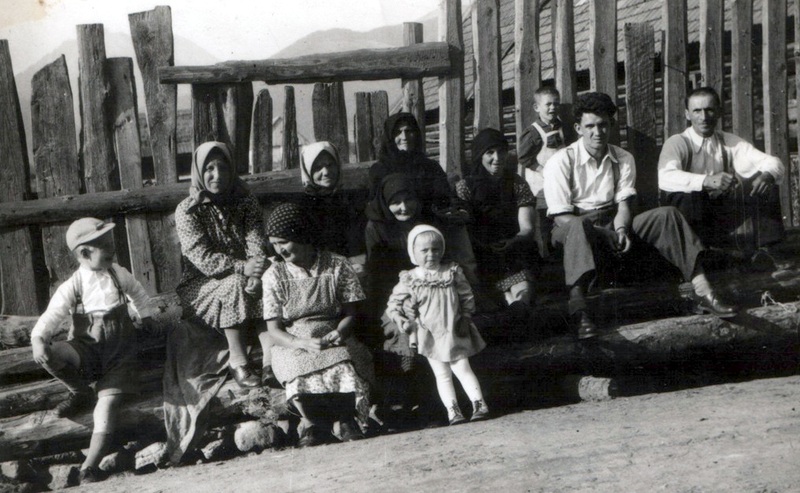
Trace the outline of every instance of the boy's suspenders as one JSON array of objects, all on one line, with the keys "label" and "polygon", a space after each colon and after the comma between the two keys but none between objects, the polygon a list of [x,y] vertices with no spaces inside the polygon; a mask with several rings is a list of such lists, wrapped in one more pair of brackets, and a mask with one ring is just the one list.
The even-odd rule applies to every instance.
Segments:
[{"label": "boy's suspenders", "polygon": [[[82,298],[82,284],[81,282],[80,271],[76,271],[72,277],[74,294],[75,296],[75,307],[74,312],[75,314],[84,313]],[[124,293],[116,273],[112,267],[107,270],[117,290],[120,304],[127,304],[127,298]]]}]

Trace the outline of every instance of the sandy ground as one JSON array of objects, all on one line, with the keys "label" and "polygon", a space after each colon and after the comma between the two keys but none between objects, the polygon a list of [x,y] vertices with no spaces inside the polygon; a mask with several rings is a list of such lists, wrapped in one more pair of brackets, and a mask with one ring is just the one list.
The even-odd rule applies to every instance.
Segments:
[{"label": "sandy ground", "polygon": [[652,491],[800,492],[800,375],[621,398],[603,402],[589,402],[506,414],[485,422],[383,436],[360,442],[267,452],[215,463],[160,470],[152,474],[120,476],[69,491],[140,492],[381,491],[438,491],[648,492]]}]

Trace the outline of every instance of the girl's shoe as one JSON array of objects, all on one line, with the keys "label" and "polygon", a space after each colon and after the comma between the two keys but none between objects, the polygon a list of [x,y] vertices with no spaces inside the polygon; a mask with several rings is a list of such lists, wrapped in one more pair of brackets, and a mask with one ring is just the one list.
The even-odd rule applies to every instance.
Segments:
[{"label": "girl's shoe", "polygon": [[489,415],[489,410],[487,405],[485,401],[483,399],[479,400],[473,401],[473,412],[470,421],[478,421],[487,419]]},{"label": "girl's shoe", "polygon": [[452,405],[448,410],[449,424],[450,426],[460,424],[465,422],[466,420],[462,413],[462,412],[457,402],[454,401]]},{"label": "girl's shoe", "polygon": [[229,371],[237,383],[242,388],[253,388],[261,386],[261,381],[256,374],[253,373],[247,365],[242,365],[237,367],[228,369]]},{"label": "girl's shoe", "polygon": [[343,420],[340,423],[339,438],[342,442],[346,442],[364,439],[365,437],[358,426],[353,419]]}]

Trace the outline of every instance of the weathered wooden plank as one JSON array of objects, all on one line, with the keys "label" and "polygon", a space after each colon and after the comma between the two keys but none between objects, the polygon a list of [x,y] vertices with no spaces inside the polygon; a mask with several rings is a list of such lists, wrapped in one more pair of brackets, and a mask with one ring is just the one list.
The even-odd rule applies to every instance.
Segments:
[{"label": "weathered wooden plank", "polygon": [[[0,203],[24,200],[30,189],[29,166],[25,134],[8,41],[0,39],[0,165],[3,171],[2,187],[0,185]],[[0,289],[2,296],[0,300],[0,313],[7,313],[25,315],[37,313],[40,307],[41,298],[37,290],[34,260],[31,254],[35,241],[30,228],[23,226],[0,230]]]},{"label": "weathered wooden plank", "polygon": [[[73,97],[65,58],[63,55],[35,73],[32,79],[31,114],[33,154],[36,168],[38,197],[43,198],[65,195],[79,194],[81,190],[81,175],[78,158]],[[49,277],[49,289],[51,293],[63,282],[70,277],[79,264],[66,244],[65,236],[68,225],[62,224],[42,228],[42,236],[45,260]]]},{"label": "weathered wooden plank", "polygon": [[299,150],[296,121],[296,115],[294,89],[292,86],[285,86],[284,90],[285,94],[284,115],[283,124],[284,122],[282,145],[282,165],[281,169],[293,169],[299,167]]},{"label": "weathered wooden plank", "polygon": [[655,52],[654,32],[651,24],[643,23],[626,23],[624,28],[627,126],[627,135],[628,149],[636,156],[637,180],[636,187],[640,203],[649,208],[656,205],[658,189],[657,168],[658,153],[656,144],[655,99],[655,79],[653,67]]},{"label": "weathered wooden plank", "polygon": [[555,19],[554,42],[554,68],[556,89],[560,92],[562,104],[568,105],[574,102],[577,92],[577,83],[575,73],[575,62],[576,64],[574,33],[574,0],[563,0],[558,2],[552,2],[553,15],[550,19]]},{"label": "weathered wooden plank", "polygon": [[129,14],[130,31],[137,60],[142,76],[147,113],[150,142],[156,175],[157,184],[175,183],[177,179],[176,154],[177,150],[177,88],[170,84],[160,84],[158,77],[158,67],[174,66],[174,44],[171,17],[171,10],[169,6],[159,6],[150,11]]},{"label": "weathered wooden plank", "polygon": [[752,31],[753,13],[753,0],[733,0],[731,11],[732,32],[731,37],[732,48],[731,71],[735,76],[731,77],[732,91],[731,97],[732,127],[733,133],[751,142],[754,138],[753,121],[753,62],[752,53],[753,35]]},{"label": "weathered wooden plank", "polygon": [[[423,79],[405,79],[402,81],[403,91],[403,99],[402,108],[404,112],[408,112],[414,115],[420,128],[422,141],[422,148],[426,148],[425,115],[425,107],[423,83]],[[404,30],[404,45],[407,46],[423,43],[423,25],[420,23],[407,22],[403,24]],[[383,125],[382,120],[377,124]]]},{"label": "weathered wooden plank", "polygon": [[[127,189],[143,188],[142,173],[142,166],[138,118],[138,108],[132,58],[111,58],[106,61],[111,95],[109,108],[114,132],[115,153],[118,157],[119,163],[121,186]],[[152,259],[149,235],[146,217],[141,214],[125,215],[125,224],[127,232],[127,246],[130,258],[131,271],[150,295],[154,295],[157,291],[156,274]]]},{"label": "weathered wooden plank", "polygon": [[79,69],[80,103],[82,123],[81,136],[81,151],[85,183],[87,193],[101,192],[119,189],[120,181],[116,157],[114,153],[111,127],[109,123],[107,110],[109,87],[105,69],[106,58],[104,40],[104,29],[102,24],[77,25],[79,52]]},{"label": "weathered wooden plank", "polygon": [[[613,101],[617,102],[617,86],[616,75],[617,9],[616,0],[593,0],[590,4],[589,63],[590,81],[590,90],[609,94]],[[610,143],[619,145],[620,140],[619,126],[615,121],[610,130]]]},{"label": "weathered wooden plank", "polygon": [[370,160],[374,160],[376,156],[373,145],[373,129],[371,113],[370,93],[366,92],[355,92],[356,107],[354,117],[354,133],[356,156],[358,161]]},{"label": "weathered wooden plank", "polygon": [[686,0],[665,0],[663,8],[663,14],[664,24],[670,28],[664,30],[663,57],[663,96],[664,118],[664,139],[686,129],[685,106],[686,91],[688,79],[686,50],[688,45],[687,28]]},{"label": "weathered wooden plank", "polygon": [[502,129],[502,87],[501,46],[499,8],[499,0],[477,0],[473,5],[472,19],[474,83],[473,87],[475,104],[474,111],[473,133],[477,134],[480,130],[487,128]]},{"label": "weathered wooden plank", "polygon": [[236,83],[246,81],[262,81],[268,84],[311,83],[359,80],[378,80],[400,78],[410,79],[431,76],[443,76],[449,74],[456,61],[451,59],[447,44],[440,42],[430,42],[405,47],[378,49],[367,49],[303,56],[292,58],[225,62],[209,66],[190,66],[164,67],[159,70],[161,83],[204,83]]},{"label": "weathered wooden plank", "polygon": [[[389,106],[388,95],[386,91],[375,91],[370,94],[370,105],[372,128],[372,143],[376,160],[378,157],[383,140],[384,124],[389,115]],[[420,124],[418,120],[420,127],[424,129],[424,123]],[[423,142],[425,138],[423,134]]]},{"label": "weathered wooden plank", "polygon": [[[515,44],[514,53],[515,123],[516,135],[520,136],[527,127],[532,124],[536,117],[534,93],[541,86],[541,55],[539,47],[539,0],[515,0]],[[518,172],[521,176],[524,172],[524,167],[520,164]]]},{"label": "weathered wooden plank", "polygon": [[439,108],[439,158],[440,164],[446,172],[464,175],[468,167],[465,162],[464,145],[464,73],[463,69],[464,57],[461,6],[460,0],[442,0],[440,8],[439,21],[439,38],[449,45],[450,59],[452,68],[449,75],[438,78]]},{"label": "weathered wooden plank", "polygon": [[314,85],[312,97],[312,108],[314,136],[316,141],[331,141],[339,152],[341,163],[349,163],[349,149],[347,121],[343,84],[339,82],[329,83],[318,83]]},{"label": "weathered wooden plank", "polygon": [[237,171],[240,175],[246,175],[249,171],[249,152],[253,99],[253,93],[252,84],[248,82],[233,84],[196,84],[192,86],[192,98],[194,142],[195,148],[204,142],[215,140],[227,143],[231,148]]},{"label": "weathered wooden plank", "polygon": [[[798,171],[797,166],[793,163],[786,163],[789,171],[787,175],[790,186],[793,224],[800,224],[800,177],[798,177]],[[794,19],[794,40],[800,40],[800,2],[794,2],[794,8],[792,12]],[[800,73],[800,43],[794,43],[794,58],[795,74]],[[795,86],[795,94],[800,94],[800,77],[794,76]],[[800,125],[795,125],[797,143],[800,142]]]},{"label": "weathered wooden plank", "polygon": [[700,0],[700,67],[703,86],[712,87],[724,98],[723,81],[724,76],[723,67],[723,33],[724,11],[723,0]]},{"label": "weathered wooden plank", "polygon": [[[786,166],[788,171],[787,176],[791,176],[791,164],[788,147],[788,111],[786,45],[786,25],[787,5],[786,0],[768,0],[763,3],[762,14],[762,25],[769,26],[769,36],[764,36],[762,42],[762,69],[764,116],[764,129],[765,151],[779,158]],[[781,208],[785,224],[789,226],[793,224],[791,197],[790,180],[784,180],[780,186]]]},{"label": "weathered wooden plank", "polygon": [[256,100],[253,115],[253,132],[251,138],[251,146],[253,154],[252,173],[261,173],[271,171],[273,166],[272,149],[273,145],[272,140],[272,127],[273,111],[272,100],[268,88],[264,88],[259,91]]},{"label": "weathered wooden plank", "polygon": [[[166,211],[174,209],[180,201],[188,196],[187,186],[184,182],[166,186],[150,187],[138,190],[127,190],[6,203],[0,203],[0,227],[18,226],[28,224],[46,224],[73,220],[91,214],[103,217],[120,214]],[[303,192],[299,177],[299,170],[286,170],[279,172],[274,171],[256,175],[243,177],[255,195],[262,198],[272,195],[287,196]],[[348,165],[343,170],[342,182],[344,190],[361,190],[367,188],[366,171],[371,162]],[[154,262],[159,261],[154,252]]]}]

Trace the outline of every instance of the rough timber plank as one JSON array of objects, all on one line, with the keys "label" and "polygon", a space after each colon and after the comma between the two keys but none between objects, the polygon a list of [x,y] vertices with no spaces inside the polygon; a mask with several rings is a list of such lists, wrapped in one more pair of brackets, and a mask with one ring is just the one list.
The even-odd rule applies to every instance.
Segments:
[{"label": "rough timber plank", "polygon": [[753,0],[733,0],[731,11],[733,31],[731,35],[732,45],[731,61],[732,73],[736,74],[731,80],[732,90],[731,99],[733,127],[733,133],[752,143],[754,137],[753,124],[753,60],[752,55],[753,35],[752,31],[753,13]]},{"label": "rough timber plank", "polygon": [[438,81],[439,103],[439,163],[447,173],[463,174],[467,168],[464,157],[464,72],[463,68],[464,58],[461,6],[461,0],[442,0],[439,17],[439,33],[440,39],[449,45],[452,68],[448,76],[440,76]]},{"label": "rough timber plank", "polygon": [[299,167],[299,147],[297,131],[295,102],[294,89],[292,86],[284,86],[285,97],[283,127],[282,154],[281,169],[295,169]]},{"label": "rough timber plank", "polygon": [[664,140],[672,135],[679,133],[685,129],[686,123],[684,108],[684,104],[688,74],[687,69],[687,27],[686,0],[665,0],[663,8],[664,24],[671,27],[664,31],[663,59],[664,69],[663,81],[664,93],[663,101],[664,111]]},{"label": "rough timber plank", "polygon": [[700,66],[703,86],[712,87],[724,98],[723,87],[724,72],[723,67],[723,33],[724,11],[723,0],[700,0]]},{"label": "rough timber plank", "polygon": [[273,162],[272,149],[273,145],[272,138],[272,129],[273,111],[272,100],[268,88],[264,88],[259,91],[256,99],[253,116],[253,130],[251,138],[251,146],[253,154],[252,173],[261,173],[271,171],[273,167]]},{"label": "rough timber plank", "polygon": [[314,85],[312,97],[313,128],[315,141],[331,141],[336,148],[342,163],[349,163],[349,149],[347,119],[343,85],[340,81],[328,84],[324,83],[318,83]]},{"label": "rough timber plank", "polygon": [[[415,79],[406,79],[402,80],[403,92],[403,98],[402,107],[404,112],[408,112],[414,115],[421,130],[422,144],[423,150],[426,146],[425,117],[425,105],[423,83],[421,78]],[[423,24],[407,22],[403,24],[404,32],[404,45],[408,46],[423,43]],[[384,124],[381,121],[379,125]]]},{"label": "rough timber plank", "polygon": [[[514,40],[514,59],[515,125],[516,135],[520,136],[527,127],[532,124],[536,117],[534,109],[534,94],[541,84],[541,55],[539,47],[539,0],[515,0]],[[519,175],[524,175],[524,167],[520,164],[518,170]]]},{"label": "rough timber plank", "polygon": [[490,128],[502,130],[502,81],[499,0],[477,0],[473,5],[472,21],[473,43],[473,64],[475,77],[474,86],[474,112],[473,133],[477,134],[481,129]]}]

